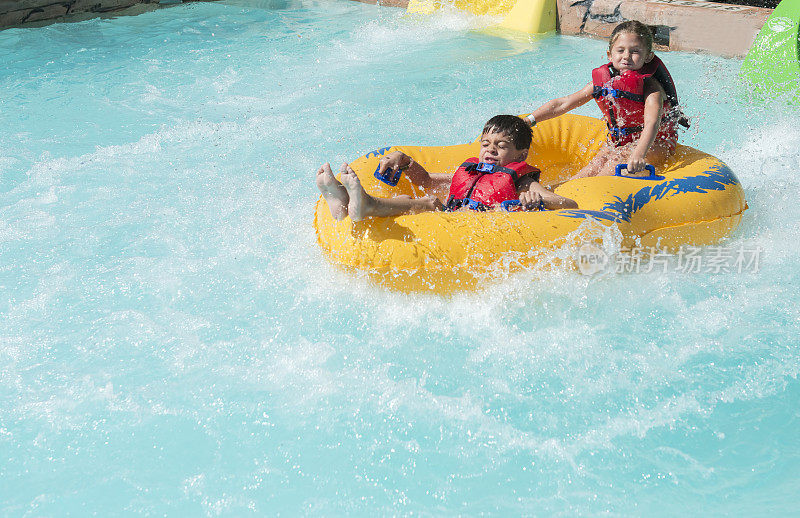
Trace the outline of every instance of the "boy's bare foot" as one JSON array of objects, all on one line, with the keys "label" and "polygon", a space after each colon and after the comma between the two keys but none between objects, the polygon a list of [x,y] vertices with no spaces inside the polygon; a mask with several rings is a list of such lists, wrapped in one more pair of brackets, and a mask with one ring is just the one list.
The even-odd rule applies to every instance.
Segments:
[{"label": "boy's bare foot", "polygon": [[348,214],[348,208],[349,198],[348,193],[344,186],[334,176],[329,163],[325,163],[316,173],[316,184],[328,204],[332,217],[338,221],[344,219]]},{"label": "boy's bare foot", "polygon": [[370,216],[369,209],[373,199],[364,189],[357,175],[348,164],[342,164],[342,183],[347,192],[349,199],[347,210],[351,218],[355,222],[360,221]]}]

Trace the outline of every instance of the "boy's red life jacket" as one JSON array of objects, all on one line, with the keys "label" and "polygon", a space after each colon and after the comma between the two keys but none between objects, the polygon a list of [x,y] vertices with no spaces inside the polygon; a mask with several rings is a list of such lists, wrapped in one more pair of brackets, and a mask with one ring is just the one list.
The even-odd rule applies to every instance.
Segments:
[{"label": "boy's red life jacket", "polygon": [[676,89],[670,73],[658,57],[654,56],[652,60],[639,70],[619,72],[609,63],[592,70],[593,95],[603,113],[609,129],[609,140],[618,146],[632,142],[640,135],[644,124],[644,83],[647,78],[651,77],[660,83],[666,94],[661,123],[656,139],[664,141],[673,147],[677,142],[677,123],[689,128],[688,122],[679,108]]},{"label": "boy's red life jacket", "polygon": [[526,175],[532,175],[534,182],[539,180],[540,170],[524,162],[516,162],[510,163],[503,167],[495,164],[481,164],[475,157],[467,159],[455,172],[451,182],[448,201],[446,205],[448,210],[455,210],[465,206],[475,210],[487,210],[505,201],[519,199],[516,186],[517,180]]}]

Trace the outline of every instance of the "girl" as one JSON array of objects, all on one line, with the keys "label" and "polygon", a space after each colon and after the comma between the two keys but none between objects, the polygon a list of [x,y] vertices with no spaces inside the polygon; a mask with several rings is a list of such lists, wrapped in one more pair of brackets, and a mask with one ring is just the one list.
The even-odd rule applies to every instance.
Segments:
[{"label": "girl", "polygon": [[678,106],[677,96],[672,78],[663,63],[652,51],[653,35],[647,26],[637,21],[627,21],[617,26],[611,34],[607,55],[610,62],[592,71],[592,81],[578,92],[547,102],[526,118],[530,124],[556,117],[583,105],[594,98],[603,112],[609,131],[607,140],[596,156],[572,178],[614,174],[616,163],[627,163],[629,174],[643,171],[647,163],[661,164],[674,153],[677,142],[677,123],[689,127]]}]

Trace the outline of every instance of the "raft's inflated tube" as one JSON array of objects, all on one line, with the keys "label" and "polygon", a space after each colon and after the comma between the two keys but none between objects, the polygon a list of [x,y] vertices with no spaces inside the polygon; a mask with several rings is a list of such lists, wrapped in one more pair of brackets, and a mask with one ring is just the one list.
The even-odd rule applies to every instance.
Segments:
[{"label": "raft's inflated tube", "polygon": [[[577,201],[579,208],[529,212],[489,211],[434,212],[385,218],[373,218],[354,223],[348,218],[338,222],[333,219],[323,198],[316,203],[315,225],[319,244],[331,261],[347,269],[364,271],[381,284],[403,291],[437,291],[441,293],[473,289],[489,280],[529,267],[554,250],[599,240],[598,230],[616,226],[622,236],[622,247],[642,246],[674,249],[682,245],[704,245],[716,243],[736,228],[746,207],[742,187],[733,172],[717,158],[689,147],[679,145],[674,156],[650,180],[620,176],[585,178],[563,182],[554,192]],[[602,120],[569,114],[537,124],[527,162],[542,169],[541,183],[546,186],[565,181],[591,160],[605,140],[606,126]],[[395,150],[401,150],[432,173],[452,173],[466,157],[477,156],[481,144],[477,143],[440,147],[396,146],[373,151],[350,163],[368,193],[386,198],[402,194],[420,197],[427,193],[403,176],[393,188],[373,177],[380,157]]]}]

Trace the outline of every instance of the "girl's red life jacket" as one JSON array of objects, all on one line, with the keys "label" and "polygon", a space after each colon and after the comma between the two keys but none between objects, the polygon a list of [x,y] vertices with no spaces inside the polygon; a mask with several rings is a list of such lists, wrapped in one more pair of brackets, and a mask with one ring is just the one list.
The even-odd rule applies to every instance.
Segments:
[{"label": "girl's red life jacket", "polygon": [[678,106],[677,92],[672,77],[661,60],[655,55],[652,60],[639,70],[628,70],[620,73],[609,63],[592,70],[593,95],[603,113],[609,129],[609,140],[618,146],[633,142],[642,131],[644,123],[644,83],[647,78],[651,77],[658,81],[666,93],[662,118],[656,140],[662,140],[674,146],[677,141],[677,124],[688,127],[688,122]]},{"label": "girl's red life jacket", "polygon": [[454,210],[467,206],[476,210],[486,210],[505,201],[518,199],[516,181],[526,175],[532,175],[534,182],[539,180],[540,170],[524,162],[516,162],[510,163],[503,167],[492,164],[481,164],[475,157],[467,159],[455,172],[451,182],[448,201],[446,205],[449,210]]}]

